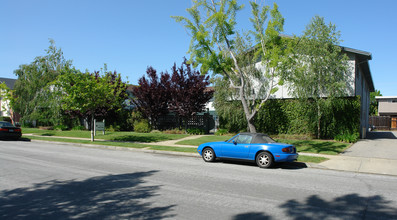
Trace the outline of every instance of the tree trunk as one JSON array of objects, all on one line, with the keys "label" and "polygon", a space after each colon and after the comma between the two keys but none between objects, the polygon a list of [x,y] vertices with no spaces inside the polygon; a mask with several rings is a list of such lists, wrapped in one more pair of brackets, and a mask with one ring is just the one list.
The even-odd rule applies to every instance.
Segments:
[{"label": "tree trunk", "polygon": [[319,100],[317,100],[317,139],[320,139],[321,127],[321,112]]},{"label": "tree trunk", "polygon": [[241,103],[242,101],[243,108],[246,118],[248,126],[249,132],[254,133],[256,133],[256,128],[252,121],[253,117],[254,116],[256,112],[252,114],[250,112],[247,104],[246,99],[244,96],[244,90],[243,92],[244,86],[244,82],[242,82],[242,85],[239,92]]},{"label": "tree trunk", "polygon": [[94,122],[94,115],[92,112],[91,119],[91,142],[94,142],[94,125],[95,127]]},{"label": "tree trunk", "polygon": [[254,124],[252,122],[248,121],[249,132],[254,133],[256,133],[256,128]]}]

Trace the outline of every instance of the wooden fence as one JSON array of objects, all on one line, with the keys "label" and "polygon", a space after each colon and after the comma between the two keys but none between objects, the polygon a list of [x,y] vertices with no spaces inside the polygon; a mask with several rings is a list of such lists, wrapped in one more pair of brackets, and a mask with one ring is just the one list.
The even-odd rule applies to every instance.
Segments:
[{"label": "wooden fence", "polygon": [[391,128],[391,117],[389,116],[370,116],[369,119],[369,123],[370,125],[374,125],[376,129],[381,130],[390,130]]},{"label": "wooden fence", "polygon": [[195,128],[202,129],[207,135],[212,130],[215,128],[215,122],[214,118],[210,114],[206,113],[203,115],[194,115],[189,118],[188,119],[186,124],[183,118],[178,116],[179,115],[166,115],[160,116],[157,120],[157,129],[162,130],[182,129],[186,129]]}]

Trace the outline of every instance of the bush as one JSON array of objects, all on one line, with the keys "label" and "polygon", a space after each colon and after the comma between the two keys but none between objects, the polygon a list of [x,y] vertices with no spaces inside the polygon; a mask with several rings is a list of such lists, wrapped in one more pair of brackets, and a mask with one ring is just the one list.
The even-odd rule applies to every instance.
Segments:
[{"label": "bush", "polygon": [[142,120],[134,122],[134,131],[140,133],[149,133],[151,130],[149,124],[147,120]]},{"label": "bush", "polygon": [[32,122],[28,121],[23,121],[22,123],[22,127],[29,128],[33,128],[34,126]]},{"label": "bush", "polygon": [[65,125],[57,125],[52,128],[55,130],[61,131],[68,130],[68,127]]},{"label": "bush", "polygon": [[358,141],[359,137],[359,133],[355,132],[355,133],[344,132],[341,134],[336,135],[334,139],[337,141],[340,141],[350,143],[354,143]]},{"label": "bush", "polygon": [[86,130],[85,127],[80,125],[81,126],[75,126],[71,129],[74,130]]},{"label": "bush", "polygon": [[122,128],[118,125],[112,124],[114,125],[111,125],[107,128],[104,130],[108,131],[113,132],[122,130],[120,129]]},{"label": "bush", "polygon": [[6,121],[11,123],[12,121],[10,117],[6,116],[0,116],[0,121]]},{"label": "bush", "polygon": [[189,128],[188,130],[187,128],[187,133],[191,135],[201,135],[205,134],[205,131],[203,129],[195,128]]},{"label": "bush", "polygon": [[220,136],[222,136],[228,134],[228,130],[226,129],[218,129],[215,133],[215,135]]},{"label": "bush", "polygon": [[[258,113],[254,120],[254,123],[258,132],[270,134],[282,134],[312,136],[317,136],[317,112],[316,103],[311,99],[307,100],[303,99],[289,99],[285,100],[275,99],[269,99]],[[359,131],[360,121],[360,96],[352,98],[330,98],[324,101],[325,104],[322,105],[321,130],[320,137],[330,139],[334,139],[336,135],[340,134],[340,130],[353,134]],[[218,104],[222,110],[218,111],[219,117],[220,127],[225,129],[231,133],[236,133],[244,131],[247,127],[247,125],[242,106],[240,101],[232,101]]]}]

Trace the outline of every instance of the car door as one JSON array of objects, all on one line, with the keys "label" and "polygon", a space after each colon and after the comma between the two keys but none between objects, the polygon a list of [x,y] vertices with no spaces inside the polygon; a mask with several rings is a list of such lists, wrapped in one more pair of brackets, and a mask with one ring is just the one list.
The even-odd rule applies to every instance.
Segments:
[{"label": "car door", "polygon": [[252,139],[252,135],[248,135],[240,134],[230,140],[222,146],[222,156],[225,157],[240,159],[248,159],[248,157],[250,149],[250,144]]}]

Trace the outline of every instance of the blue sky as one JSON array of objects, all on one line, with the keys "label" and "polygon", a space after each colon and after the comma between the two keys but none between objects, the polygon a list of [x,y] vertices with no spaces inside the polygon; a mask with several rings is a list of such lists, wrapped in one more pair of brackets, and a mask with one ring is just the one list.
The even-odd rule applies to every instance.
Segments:
[{"label": "blue sky", "polygon": [[[144,75],[148,66],[152,66],[159,71],[168,71],[175,62],[179,65],[187,54],[190,38],[182,26],[169,17],[173,15],[179,15],[186,16],[186,9],[192,5],[190,0],[66,0],[0,0],[0,77],[17,78],[12,72],[21,65],[31,63],[35,57],[44,55],[49,45],[49,38],[54,39],[57,46],[61,48],[66,59],[72,60],[75,67],[83,71],[87,70],[91,71],[100,70],[105,62],[108,66],[108,70],[115,70],[120,73],[125,81],[136,84],[138,79]],[[285,19],[284,34],[293,35],[300,35],[315,14],[324,17],[327,22],[333,22],[341,32],[342,45],[348,47],[373,53],[370,67],[375,87],[385,96],[397,96],[397,74],[395,69],[397,58],[395,54],[397,50],[396,38],[397,34],[397,1],[390,0],[278,0],[279,9]],[[247,7],[238,15],[239,29],[249,30],[251,26],[248,20],[251,11],[247,0],[239,0]],[[274,1],[266,1],[267,5]]]}]

